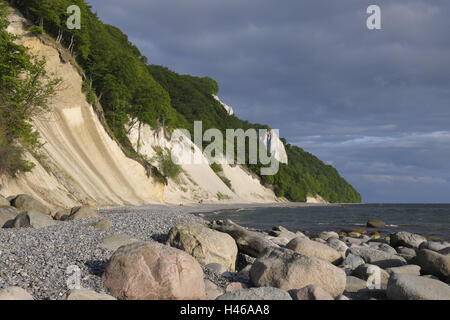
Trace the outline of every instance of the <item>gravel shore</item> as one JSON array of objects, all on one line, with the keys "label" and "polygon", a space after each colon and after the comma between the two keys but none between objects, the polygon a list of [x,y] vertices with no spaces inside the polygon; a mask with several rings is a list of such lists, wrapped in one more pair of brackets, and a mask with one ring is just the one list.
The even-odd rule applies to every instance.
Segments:
[{"label": "gravel shore", "polygon": [[67,291],[67,279],[66,270],[68,266],[75,265],[81,269],[81,286],[99,292],[105,292],[100,278],[107,261],[113,252],[100,247],[98,242],[106,236],[114,234],[125,234],[144,241],[164,241],[170,228],[184,221],[198,221],[203,219],[189,213],[197,210],[193,207],[189,208],[154,205],[139,207],[128,207],[98,210],[103,219],[108,220],[112,226],[108,231],[99,231],[93,227],[82,226],[90,222],[98,221],[98,218],[59,222],[57,225],[41,229],[22,228],[18,229],[0,229],[0,288],[11,286],[18,286],[28,291],[37,300],[58,299]]}]

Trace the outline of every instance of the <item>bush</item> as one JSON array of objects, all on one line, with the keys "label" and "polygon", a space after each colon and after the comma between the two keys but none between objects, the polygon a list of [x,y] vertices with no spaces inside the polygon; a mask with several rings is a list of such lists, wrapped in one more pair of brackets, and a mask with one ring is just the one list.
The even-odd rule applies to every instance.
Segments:
[{"label": "bush", "polygon": [[160,173],[166,178],[174,179],[178,177],[182,170],[180,166],[173,162],[171,153],[169,152],[162,152],[162,151],[157,153],[157,155],[151,160],[158,162],[158,168]]},{"label": "bush", "polygon": [[30,172],[35,165],[23,159],[24,151],[21,147],[10,144],[7,140],[2,134],[0,129],[0,176],[5,175],[13,177],[16,177],[18,173],[23,172]]},{"label": "bush", "polygon": [[32,33],[37,35],[38,34],[40,35],[44,33],[44,29],[42,27],[38,26],[33,26],[29,28],[28,31]]}]

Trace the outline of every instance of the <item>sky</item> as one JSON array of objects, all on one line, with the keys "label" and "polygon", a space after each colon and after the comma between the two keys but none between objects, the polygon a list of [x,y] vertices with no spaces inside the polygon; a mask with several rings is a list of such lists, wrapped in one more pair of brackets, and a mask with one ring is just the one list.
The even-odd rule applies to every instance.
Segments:
[{"label": "sky", "polygon": [[[103,22],[119,27],[153,64],[163,65],[178,73],[212,77],[219,83],[219,97],[234,109],[239,118],[268,125],[279,130],[281,136],[337,168],[341,175],[359,191],[366,203],[450,203],[450,0],[281,0],[88,0]],[[366,11],[369,5],[378,5],[381,9],[381,30],[368,30],[366,22],[370,15]]]}]

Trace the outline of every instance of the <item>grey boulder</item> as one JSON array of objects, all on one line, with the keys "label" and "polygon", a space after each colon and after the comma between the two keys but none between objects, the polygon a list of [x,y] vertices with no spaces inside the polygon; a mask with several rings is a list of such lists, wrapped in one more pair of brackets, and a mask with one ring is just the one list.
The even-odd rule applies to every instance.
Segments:
[{"label": "grey boulder", "polygon": [[450,286],[438,280],[430,279],[428,278],[405,274],[393,274],[388,282],[387,291],[387,297],[392,300],[450,300]]}]

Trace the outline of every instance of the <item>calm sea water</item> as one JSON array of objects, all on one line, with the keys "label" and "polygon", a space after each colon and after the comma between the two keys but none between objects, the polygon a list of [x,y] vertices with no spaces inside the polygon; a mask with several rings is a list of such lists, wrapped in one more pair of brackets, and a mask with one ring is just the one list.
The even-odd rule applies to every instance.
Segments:
[{"label": "calm sea water", "polygon": [[381,233],[389,233],[399,231],[407,231],[427,236],[436,235],[450,242],[450,204],[363,204],[361,205],[347,205],[324,207],[271,208],[246,209],[234,210],[226,210],[201,215],[206,219],[211,220],[230,219],[243,226],[258,229],[269,229],[274,226],[283,226],[293,231],[334,231],[338,232],[344,229],[366,229],[370,232],[375,230],[366,228],[366,222],[370,219],[378,219],[383,221],[389,226],[384,229],[380,229]]}]

